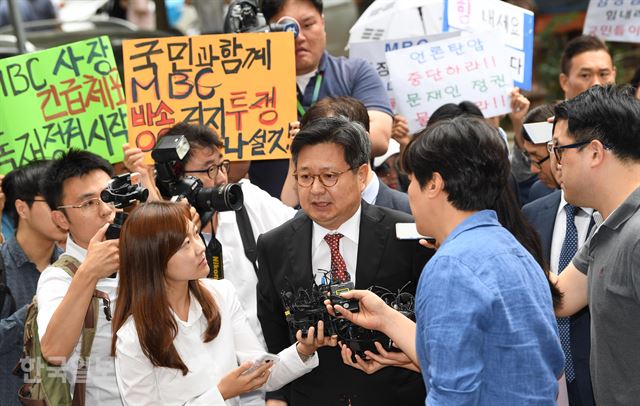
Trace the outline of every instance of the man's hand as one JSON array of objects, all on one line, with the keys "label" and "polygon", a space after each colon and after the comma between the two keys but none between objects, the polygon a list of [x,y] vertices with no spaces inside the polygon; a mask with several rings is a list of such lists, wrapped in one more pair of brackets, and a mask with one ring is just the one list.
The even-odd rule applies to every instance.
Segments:
[{"label": "man's hand", "polygon": [[97,281],[98,280],[109,276],[119,270],[119,257],[118,240],[105,240],[105,234],[109,225],[108,223],[102,226],[90,241],[87,251],[87,255],[77,272],[85,272]]},{"label": "man's hand", "polygon": [[402,147],[406,147],[411,139],[409,132],[409,128],[407,119],[403,116],[399,115],[395,115],[393,118],[392,132],[391,137],[399,143]]},{"label": "man's hand", "polygon": [[273,366],[273,363],[264,363],[251,372],[246,372],[251,368],[254,363],[246,361],[221,379],[217,386],[224,400],[232,398],[244,393],[254,391],[261,387],[267,382],[270,373],[269,369]]},{"label": "man's hand", "polygon": [[332,316],[336,316],[336,310],[341,316],[355,324],[368,329],[384,332],[385,321],[389,314],[393,309],[387,305],[384,301],[373,292],[366,290],[351,290],[340,295],[340,296],[347,299],[357,299],[359,302],[359,312],[353,313],[339,305],[333,306],[329,300],[326,300],[325,303],[327,310]]},{"label": "man's hand", "polygon": [[511,92],[511,113],[508,114],[511,121],[514,134],[515,143],[520,149],[524,149],[523,143],[522,132],[523,120],[529,109],[530,105],[530,101],[525,96],[520,93],[520,89],[516,87]]},{"label": "man's hand", "polygon": [[379,342],[375,342],[376,349],[378,353],[377,355],[369,350],[365,351],[365,359],[356,354],[355,356],[356,362],[352,361],[352,351],[344,344],[341,345],[341,355],[344,363],[352,367],[360,370],[368,374],[372,374],[383,368],[390,366],[400,367],[411,370],[415,372],[420,372],[420,370],[403,352],[394,352],[386,351]]},{"label": "man's hand", "polygon": [[309,357],[320,347],[328,346],[335,347],[337,344],[337,335],[329,336],[325,337],[324,332],[324,325],[323,321],[319,321],[317,327],[310,327],[307,334],[307,337],[303,338],[301,329],[296,334],[296,338],[298,342],[296,349],[301,356]]},{"label": "man's hand", "polygon": [[266,401],[265,406],[286,406],[288,405],[286,401],[275,399],[269,399],[267,400]]},{"label": "man's hand", "polygon": [[127,144],[123,144],[124,162],[125,167],[131,172],[136,172],[140,174],[140,183],[149,190],[148,201],[153,201],[162,200],[161,195],[155,183],[155,170],[153,166],[144,163],[145,153],[140,148],[132,147]]}]

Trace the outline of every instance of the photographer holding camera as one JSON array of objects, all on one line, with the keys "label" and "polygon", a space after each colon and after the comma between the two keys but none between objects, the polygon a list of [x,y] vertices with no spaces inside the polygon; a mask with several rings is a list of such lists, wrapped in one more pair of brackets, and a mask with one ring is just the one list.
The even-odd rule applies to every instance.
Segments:
[{"label": "photographer holding camera", "polygon": [[[113,205],[102,201],[99,196],[112,179],[112,167],[106,160],[90,152],[72,149],[50,164],[43,181],[43,195],[52,212],[52,220],[59,228],[69,232],[65,252],[60,258],[66,258],[69,269],[78,265],[73,277],[64,270],[58,262],[47,267],[39,278],[36,296],[38,307],[37,323],[42,355],[52,365],[62,365],[72,393],[76,384],[85,383],[86,404],[121,405],[121,400],[116,381],[113,360],[110,356],[111,326],[109,313],[114,307],[118,277],[109,277],[118,271],[119,252],[117,240],[105,240],[105,233],[109,224],[113,222],[116,211]],[[105,311],[100,311],[95,326],[95,334],[89,359],[85,359],[87,375],[76,378],[81,350],[80,341],[86,314],[97,290],[105,294]]]}]

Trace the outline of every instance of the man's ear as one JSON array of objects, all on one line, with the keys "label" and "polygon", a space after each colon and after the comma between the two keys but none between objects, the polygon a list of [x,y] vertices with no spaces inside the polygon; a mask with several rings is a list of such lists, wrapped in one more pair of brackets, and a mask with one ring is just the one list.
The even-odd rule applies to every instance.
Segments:
[{"label": "man's ear", "polygon": [[560,73],[559,76],[559,83],[561,88],[566,95],[566,93],[568,85],[568,77],[566,74],[562,73]]},{"label": "man's ear", "polygon": [[370,167],[366,164],[362,164],[358,169],[357,174],[358,180],[360,187],[360,191],[362,192],[366,186],[366,181],[369,173]]},{"label": "man's ear", "polygon": [[27,211],[28,213],[29,209],[28,203],[21,199],[16,199],[14,205],[15,205],[15,209],[18,214],[19,218],[25,219],[27,216]]},{"label": "man's ear", "polygon": [[434,172],[431,179],[427,184],[427,190],[430,196],[432,197],[436,196],[444,190],[444,181],[442,177],[438,172]]},{"label": "man's ear", "polygon": [[55,225],[59,228],[66,232],[68,232],[70,228],[70,226],[69,221],[64,213],[60,210],[52,210],[51,213],[52,219]]}]

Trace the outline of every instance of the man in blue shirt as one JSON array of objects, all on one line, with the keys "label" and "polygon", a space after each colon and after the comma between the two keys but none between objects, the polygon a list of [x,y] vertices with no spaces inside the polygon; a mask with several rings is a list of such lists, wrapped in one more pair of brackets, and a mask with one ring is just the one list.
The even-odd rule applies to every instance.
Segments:
[{"label": "man in blue shirt", "polygon": [[[284,17],[294,18],[300,24],[300,31],[295,41],[296,77],[298,96],[298,116],[300,120],[310,106],[326,97],[350,96],[356,98],[366,106],[370,120],[369,136],[372,144],[372,156],[382,156],[387,150],[392,129],[393,115],[385,87],[373,67],[361,59],[347,59],[343,57],[338,58],[331,55],[326,51],[326,36],[322,0],[264,0],[261,5],[265,18],[271,23],[275,23]],[[275,197],[279,197],[288,168],[288,160],[260,161],[252,163],[250,173],[251,181]]]},{"label": "man in blue shirt", "polygon": [[479,119],[462,116],[440,122],[421,133],[405,152],[404,165],[410,175],[409,197],[419,233],[434,237],[441,247],[423,269],[416,295],[416,324],[394,311],[371,293],[352,293],[348,296],[360,297],[360,313],[345,315],[364,327],[378,329],[390,336],[412,361],[418,360],[428,392],[426,405],[554,405],[558,388],[557,379],[562,373],[564,359],[558,336],[549,287],[544,273],[533,258],[499,222],[494,211],[485,209],[492,206],[506,185],[509,169],[507,151],[497,132]]},{"label": "man in blue shirt", "polygon": [[6,196],[7,214],[12,216],[17,226],[15,236],[11,236],[4,244],[0,245],[0,254],[4,263],[7,290],[0,293],[0,349],[0,404],[8,406],[19,405],[18,390],[24,382],[24,378],[13,375],[12,371],[19,361],[22,350],[23,334],[27,308],[36,292],[36,287],[42,270],[57,259],[62,250],[56,246],[55,242],[64,238],[66,233],[56,227],[51,218],[51,212],[41,193],[39,182],[47,170],[48,161],[35,161],[8,174],[3,181],[2,188]]}]

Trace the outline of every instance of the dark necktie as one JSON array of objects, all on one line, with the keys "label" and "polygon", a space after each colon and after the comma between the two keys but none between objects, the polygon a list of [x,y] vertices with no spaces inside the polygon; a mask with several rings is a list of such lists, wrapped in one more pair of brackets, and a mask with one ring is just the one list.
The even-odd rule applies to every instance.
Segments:
[{"label": "dark necktie", "polygon": [[[566,212],[566,232],[559,258],[558,275],[567,267],[577,252],[578,240],[577,229],[574,220],[578,207],[567,204],[564,208]],[[575,378],[574,368],[571,351],[570,332],[570,317],[557,318],[561,343],[565,356],[565,373],[567,382],[572,382]]]},{"label": "dark necktie", "polygon": [[331,279],[332,283],[342,283],[347,282],[351,279],[347,271],[344,259],[340,253],[339,248],[339,240],[344,236],[338,232],[334,234],[326,234],[324,238],[330,248],[331,256]]}]

